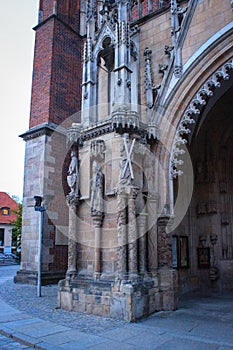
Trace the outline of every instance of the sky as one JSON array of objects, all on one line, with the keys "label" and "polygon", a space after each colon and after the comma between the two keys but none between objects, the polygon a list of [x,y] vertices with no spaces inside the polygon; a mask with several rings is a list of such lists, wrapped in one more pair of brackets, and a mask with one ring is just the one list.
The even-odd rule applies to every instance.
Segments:
[{"label": "sky", "polygon": [[0,149],[1,153],[0,190],[16,196],[22,199],[23,191],[24,161],[24,154],[25,142],[17,136],[28,130],[29,123],[30,105],[32,74],[33,58],[35,34],[32,28],[37,24],[39,0],[7,0],[2,3],[0,14],[0,63],[0,131]]}]

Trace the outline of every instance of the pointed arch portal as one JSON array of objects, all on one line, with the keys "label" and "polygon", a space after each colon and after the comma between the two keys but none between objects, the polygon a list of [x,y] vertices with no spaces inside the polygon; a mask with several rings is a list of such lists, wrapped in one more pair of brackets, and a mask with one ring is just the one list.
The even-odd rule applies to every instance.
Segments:
[{"label": "pointed arch portal", "polygon": [[181,119],[174,139],[170,162],[170,172],[173,176],[171,196],[174,194],[174,213],[176,217],[176,208],[183,204],[175,201],[183,198],[179,194],[179,182],[176,177],[187,170],[187,166],[178,160],[182,160],[182,153],[179,152],[182,139],[185,143],[190,156],[193,170],[193,192],[187,212],[173,228],[173,265],[179,269],[180,285],[180,292],[183,293],[197,288],[204,290],[211,289],[217,291],[232,289],[233,285],[233,185],[232,175],[233,171],[233,125],[232,121],[233,111],[232,99],[233,91],[233,81],[232,76],[233,60],[231,59],[215,72],[201,88],[192,100]]}]

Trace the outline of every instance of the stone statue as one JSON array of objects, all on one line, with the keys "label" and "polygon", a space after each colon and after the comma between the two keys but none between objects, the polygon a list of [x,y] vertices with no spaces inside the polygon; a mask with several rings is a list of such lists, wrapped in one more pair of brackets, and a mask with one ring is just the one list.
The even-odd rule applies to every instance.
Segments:
[{"label": "stone statue", "polygon": [[95,161],[93,163],[92,189],[91,198],[91,215],[94,216],[102,216],[104,212],[104,204],[103,200],[104,190],[104,175],[101,169],[101,168],[100,164]]},{"label": "stone statue", "polygon": [[127,186],[132,184],[132,179],[133,181],[134,177],[132,166],[131,155],[133,150],[135,139],[133,141],[129,150],[128,146],[129,140],[125,137],[124,136],[123,142],[120,147],[121,160],[120,163],[120,171],[119,182],[121,185],[125,185]]},{"label": "stone statue", "polygon": [[71,152],[71,161],[69,167],[67,179],[67,182],[69,186],[71,191],[70,191],[69,195],[78,195],[79,187],[79,180],[78,165],[78,161],[77,154],[73,149]]}]

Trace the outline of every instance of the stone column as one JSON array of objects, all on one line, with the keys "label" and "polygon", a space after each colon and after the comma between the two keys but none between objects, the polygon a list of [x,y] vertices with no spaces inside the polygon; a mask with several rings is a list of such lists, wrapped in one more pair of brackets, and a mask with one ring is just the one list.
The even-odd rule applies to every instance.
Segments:
[{"label": "stone column", "polygon": [[137,227],[136,214],[135,205],[135,201],[137,194],[137,189],[132,187],[131,187],[129,196],[128,197],[128,262],[129,276],[132,277],[137,277],[138,273],[138,255],[137,244],[138,236]]},{"label": "stone column", "polygon": [[95,251],[94,270],[94,278],[97,279],[100,277],[101,269],[101,261],[100,263],[101,255],[101,232],[102,220],[102,216],[100,215],[98,216],[93,216],[93,222],[95,229]]},{"label": "stone column", "polygon": [[118,275],[120,279],[124,279],[126,278],[127,270],[127,249],[126,251],[127,245],[127,214],[126,210],[127,206],[127,196],[123,188],[118,188],[118,216],[117,220],[118,242]]},{"label": "stone column", "polygon": [[147,269],[147,215],[148,217],[147,213],[140,213],[137,220],[138,221],[139,237],[139,272],[142,274],[146,273]]},{"label": "stone column", "polygon": [[162,214],[158,219],[158,257],[159,285],[161,297],[161,308],[164,310],[176,310],[178,303],[178,271],[172,268],[172,236],[169,227],[172,223],[170,214]]},{"label": "stone column", "polygon": [[158,266],[159,268],[163,267],[172,268],[172,241],[171,234],[170,230],[166,229],[169,224],[170,216],[171,215],[162,214],[161,215],[158,219]]},{"label": "stone column", "polygon": [[148,221],[148,271],[152,273],[156,271],[158,267],[157,244],[157,209],[158,199],[156,194],[150,194],[148,197],[147,203]]},{"label": "stone column", "polygon": [[67,200],[69,207],[69,228],[68,235],[69,233],[68,240],[68,267],[67,274],[69,275],[75,273],[77,270],[77,206],[79,201],[77,197],[69,198],[68,196]]}]

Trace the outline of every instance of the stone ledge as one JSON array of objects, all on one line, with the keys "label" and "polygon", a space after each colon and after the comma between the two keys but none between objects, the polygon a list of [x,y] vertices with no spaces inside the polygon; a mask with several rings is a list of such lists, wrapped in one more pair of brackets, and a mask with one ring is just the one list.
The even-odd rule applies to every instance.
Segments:
[{"label": "stone ledge", "polygon": [[[33,271],[19,270],[15,276],[14,277],[14,283],[19,283],[33,285],[37,285],[37,272]],[[53,271],[51,272],[42,272],[41,277],[41,284],[43,285],[56,284],[62,279],[65,277],[65,271]]]}]

